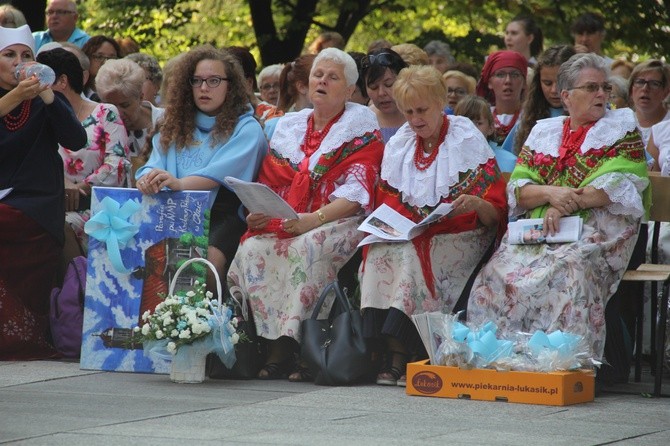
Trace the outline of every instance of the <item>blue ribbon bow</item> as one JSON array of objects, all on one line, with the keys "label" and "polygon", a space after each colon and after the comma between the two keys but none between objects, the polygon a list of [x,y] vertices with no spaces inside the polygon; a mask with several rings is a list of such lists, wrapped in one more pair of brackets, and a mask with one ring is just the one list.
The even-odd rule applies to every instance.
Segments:
[{"label": "blue ribbon bow", "polygon": [[120,252],[139,231],[139,226],[129,222],[128,219],[142,207],[137,200],[128,200],[122,205],[110,197],[105,197],[101,202],[102,209],[94,215],[85,223],[84,230],[88,235],[106,244],[109,257],[113,267],[120,273],[125,274],[131,273],[123,263]]},{"label": "blue ribbon bow", "polygon": [[557,352],[560,358],[568,358],[575,355],[577,346],[581,340],[581,336],[569,333],[565,333],[560,330],[555,331],[547,335],[543,330],[537,330],[532,336],[528,342],[528,347],[533,355],[537,357],[546,349]]}]

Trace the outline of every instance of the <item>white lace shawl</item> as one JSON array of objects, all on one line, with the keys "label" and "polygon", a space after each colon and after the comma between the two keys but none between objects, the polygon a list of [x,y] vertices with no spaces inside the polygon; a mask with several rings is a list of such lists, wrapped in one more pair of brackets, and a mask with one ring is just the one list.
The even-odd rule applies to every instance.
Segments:
[{"label": "white lace shawl", "polygon": [[[629,214],[638,218],[644,216],[644,209],[640,193],[647,187],[649,181],[632,174],[613,172],[598,177],[589,184],[593,187],[605,191],[612,202],[607,208],[611,214]],[[580,148],[582,154],[594,148],[610,147],[637,127],[634,112],[628,108],[614,110],[608,110],[604,116],[589,130],[585,139]],[[525,144],[533,152],[557,157],[559,153],[565,116],[542,119],[534,126]],[[520,207],[516,201],[515,190],[527,184],[533,184],[533,180],[525,179],[518,179],[508,183],[507,190],[509,209],[509,216],[514,217],[522,214],[528,210]]]},{"label": "white lace shawl", "polygon": [[[375,114],[369,108],[359,104],[347,102],[345,106],[345,111],[338,121],[334,123],[322,142],[318,150],[310,156],[309,170],[312,171],[321,155],[332,152],[348,142],[367,133],[379,130],[379,125]],[[301,148],[307,129],[308,116],[314,111],[310,109],[304,109],[297,112],[287,114],[279,119],[270,142],[270,148],[274,150],[292,163],[297,164],[303,160],[305,155]]]},{"label": "white lace shawl", "polygon": [[449,115],[449,131],[440,147],[437,157],[431,166],[423,172],[415,168],[414,161],[416,142],[416,135],[406,122],[387,143],[385,147],[381,170],[381,178],[402,194],[402,200],[412,206],[420,207],[437,205],[441,199],[449,194],[450,187],[458,182],[460,173],[476,168],[495,156],[483,135],[467,117]]},{"label": "white lace shawl", "polygon": [[[322,154],[326,154],[336,150],[344,144],[356,138],[379,129],[379,125],[375,114],[367,107],[353,103],[346,103],[345,111],[338,121],[333,125],[321,144],[318,150],[310,157],[309,170],[313,170]],[[301,148],[307,128],[307,120],[313,109],[304,109],[298,112],[289,113],[279,119],[270,142],[270,147],[282,156],[288,159],[291,163],[298,164],[304,159],[305,155]],[[359,203],[368,211],[371,200],[370,195],[351,172],[357,169],[363,169],[367,166],[352,165],[344,175],[335,180],[336,188],[329,197],[330,202],[337,198],[344,198],[350,201]]]}]

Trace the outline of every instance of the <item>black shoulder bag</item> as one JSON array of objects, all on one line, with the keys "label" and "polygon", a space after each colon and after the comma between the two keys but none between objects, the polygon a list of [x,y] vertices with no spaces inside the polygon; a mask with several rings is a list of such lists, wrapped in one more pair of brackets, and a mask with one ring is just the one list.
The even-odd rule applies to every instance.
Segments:
[{"label": "black shoulder bag", "polygon": [[[360,311],[353,309],[340,288],[338,282],[334,281],[326,286],[314,308],[312,317],[302,321],[302,341],[301,354],[302,358],[308,365],[315,379],[315,384],[326,385],[342,385],[351,384],[367,376],[370,369],[370,359],[363,333],[363,323]],[[333,291],[342,312],[328,319],[316,319],[325,300]]]}]

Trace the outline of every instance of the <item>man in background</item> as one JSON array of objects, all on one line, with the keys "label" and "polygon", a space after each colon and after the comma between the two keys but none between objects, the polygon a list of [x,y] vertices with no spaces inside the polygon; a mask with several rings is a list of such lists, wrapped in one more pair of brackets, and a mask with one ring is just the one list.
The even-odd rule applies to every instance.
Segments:
[{"label": "man in background", "polygon": [[591,12],[587,12],[576,18],[572,25],[571,30],[574,40],[574,47],[576,52],[581,53],[594,53],[604,58],[610,66],[614,60],[602,54],[602,44],[606,35],[605,26],[605,19],[599,14]]},{"label": "man in background", "polygon": [[75,2],[71,0],[49,0],[46,11],[46,18],[47,30],[34,32],[35,46],[36,52],[44,44],[52,42],[70,42],[81,48],[84,44],[89,39],[89,35],[82,30],[76,27],[78,17],[77,6]]}]

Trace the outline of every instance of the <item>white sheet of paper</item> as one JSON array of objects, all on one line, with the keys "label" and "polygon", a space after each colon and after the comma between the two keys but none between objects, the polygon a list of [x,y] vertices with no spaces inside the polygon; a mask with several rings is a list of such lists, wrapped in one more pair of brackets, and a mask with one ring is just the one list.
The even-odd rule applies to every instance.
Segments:
[{"label": "white sheet of paper", "polygon": [[260,183],[248,182],[228,176],[224,178],[225,183],[236,193],[242,203],[250,213],[255,213],[264,214],[272,218],[293,219],[297,219],[298,215],[290,205],[271,189],[267,185]]}]

